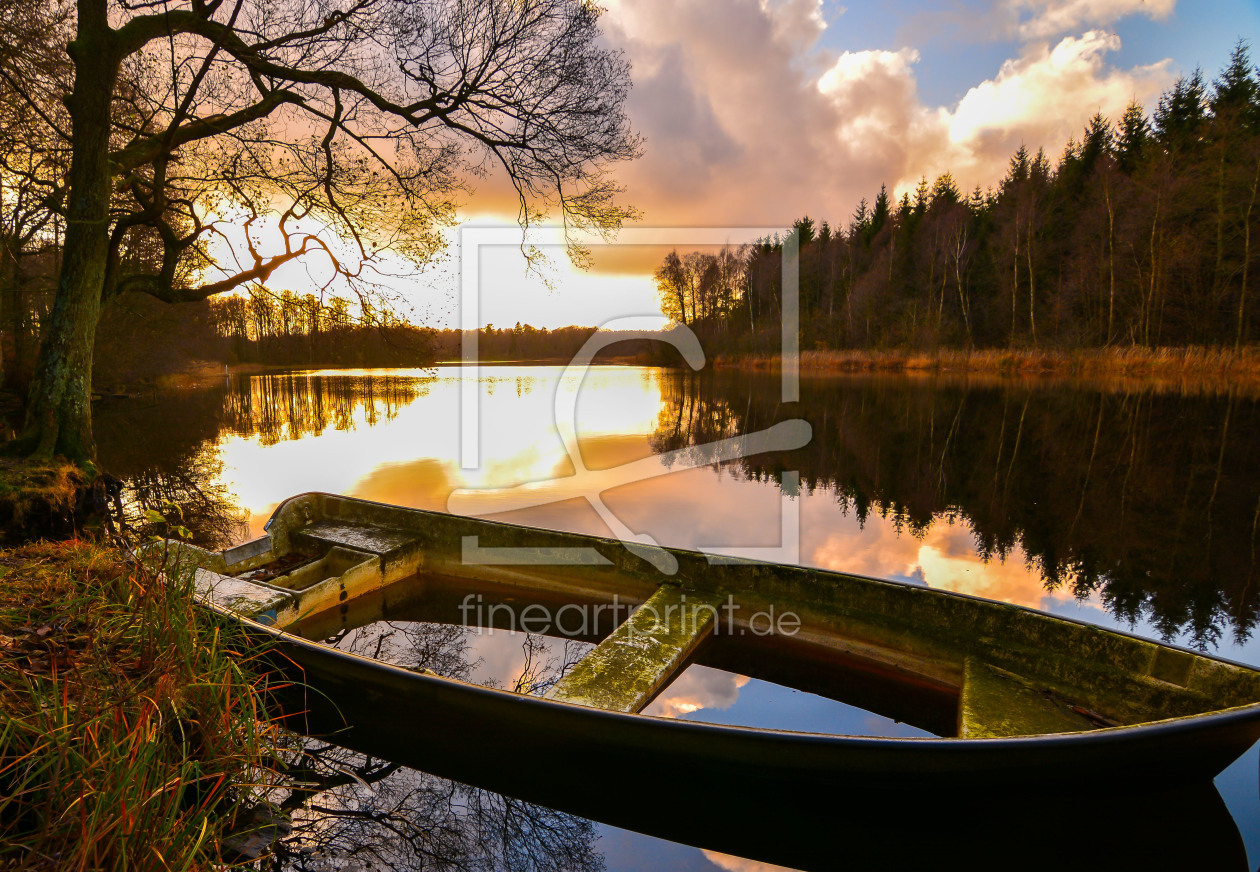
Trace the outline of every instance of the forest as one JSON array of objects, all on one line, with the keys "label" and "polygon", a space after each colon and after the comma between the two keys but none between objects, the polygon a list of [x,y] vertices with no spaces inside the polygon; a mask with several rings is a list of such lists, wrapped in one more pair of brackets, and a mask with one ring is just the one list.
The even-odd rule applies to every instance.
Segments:
[{"label": "forest", "polygon": [[[845,225],[801,216],[792,227],[799,245],[801,349],[1077,348],[1210,346],[1236,349],[1260,337],[1260,309],[1254,300],[1260,179],[1260,76],[1242,40],[1211,84],[1198,69],[1163,94],[1150,116],[1135,101],[1114,121],[1097,112],[1054,162],[1045,150],[1021,145],[996,188],[963,192],[949,171],[896,199],[884,185],[871,202],[863,198]],[[664,314],[697,330],[718,351],[763,352],[778,349],[785,237],[775,236],[737,249],[669,254],[654,275]]]}]

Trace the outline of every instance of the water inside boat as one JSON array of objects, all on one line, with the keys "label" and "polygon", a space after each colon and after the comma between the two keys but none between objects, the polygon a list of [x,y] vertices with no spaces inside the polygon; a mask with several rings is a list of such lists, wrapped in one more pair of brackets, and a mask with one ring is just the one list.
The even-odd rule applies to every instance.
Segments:
[{"label": "water inside boat", "polygon": [[[520,590],[421,574],[401,584],[413,587],[414,595],[386,608],[382,593],[358,598],[343,615],[340,610],[303,620],[297,627],[300,634],[344,650],[412,669],[424,669],[449,678],[541,696],[614,629],[606,624],[589,634],[570,636],[515,631],[527,609],[552,608],[566,604],[549,597],[522,597]],[[642,715],[768,729],[865,736],[924,737],[954,732],[934,733],[846,700],[846,692],[874,705],[870,684],[858,684],[801,645],[789,652],[769,639],[731,639],[719,636],[710,638],[642,710]],[[912,719],[944,729],[951,725],[948,700],[930,700]],[[705,663],[738,664],[749,674]],[[459,610],[471,592],[477,608]],[[459,620],[481,614],[483,622]],[[905,717],[905,708],[892,706]]]}]

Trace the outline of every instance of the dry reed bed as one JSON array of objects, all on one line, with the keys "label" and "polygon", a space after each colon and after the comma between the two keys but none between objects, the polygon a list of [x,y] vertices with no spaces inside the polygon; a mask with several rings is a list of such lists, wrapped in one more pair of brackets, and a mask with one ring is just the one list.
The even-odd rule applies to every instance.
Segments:
[{"label": "dry reed bed", "polygon": [[[804,373],[826,373],[988,376],[998,378],[1023,377],[1053,380],[1072,379],[1103,384],[1118,380],[1126,386],[1188,391],[1193,393],[1241,390],[1252,393],[1260,392],[1260,347],[1247,347],[1239,350],[1196,347],[1176,348],[1118,348],[1071,351],[1033,350],[943,350],[935,352],[891,351],[808,351],[801,353],[800,370]],[[783,368],[780,355],[719,356],[716,367],[776,372]]]}]

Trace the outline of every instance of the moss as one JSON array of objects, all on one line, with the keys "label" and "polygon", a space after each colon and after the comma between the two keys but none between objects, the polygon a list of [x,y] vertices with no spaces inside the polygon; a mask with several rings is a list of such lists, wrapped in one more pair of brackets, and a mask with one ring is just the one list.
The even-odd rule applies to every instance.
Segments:
[{"label": "moss", "polygon": [[1044,693],[1010,673],[995,669],[969,657],[966,661],[965,675],[960,702],[958,736],[965,738],[986,738],[1073,732],[1093,729],[1095,725],[1068,705]]},{"label": "moss", "polygon": [[573,671],[554,687],[548,696],[553,699],[615,711],[638,712],[682,668],[699,643],[711,632],[720,601],[684,592],[676,586],[664,585],[610,636],[574,667]]},{"label": "moss", "polygon": [[2,457],[0,461],[0,541],[12,543],[39,538],[60,538],[74,533],[82,495],[90,486],[94,477],[91,473],[63,459],[40,461]]}]

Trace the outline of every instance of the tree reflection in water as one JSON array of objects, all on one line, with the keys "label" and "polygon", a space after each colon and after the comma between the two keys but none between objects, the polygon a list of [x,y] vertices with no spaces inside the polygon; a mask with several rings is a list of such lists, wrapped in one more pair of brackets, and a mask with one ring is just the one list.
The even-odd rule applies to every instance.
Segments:
[{"label": "tree reflection in water", "polygon": [[142,535],[165,532],[148,523],[145,516],[151,509],[165,514],[168,504],[179,505],[183,525],[193,532],[195,544],[218,549],[242,539],[246,532],[246,515],[222,482],[223,464],[215,443],[225,431],[245,438],[257,436],[264,445],[318,435],[330,428],[341,431],[353,429],[360,412],[368,427],[394,419],[399,410],[426,393],[427,378],[392,375],[369,376],[278,374],[215,381],[192,390],[162,392],[150,397],[98,403],[93,412],[100,454],[108,472],[123,480],[123,526]]},{"label": "tree reflection in water", "polygon": [[258,867],[271,870],[396,869],[520,870],[524,872],[593,872],[605,866],[595,847],[596,825],[585,819],[461,784],[328,745],[312,745],[283,773],[301,786],[279,803],[293,817],[294,829]]},{"label": "tree reflection in water", "polygon": [[[586,819],[430,775],[332,745],[309,741],[282,766],[280,776],[294,788],[273,800],[295,823],[292,832],[277,844],[273,855],[258,865],[267,870],[400,869],[517,870],[528,872],[592,872],[605,867],[596,847],[596,825]],[[365,627],[340,630],[325,641],[347,651],[462,680],[470,680],[483,662],[472,649],[473,630],[462,626],[428,622],[380,621]],[[506,682],[516,692],[541,694],[580,658],[580,646],[520,633],[524,666]]]},{"label": "tree reflection in water", "polygon": [[195,544],[218,549],[242,538],[245,528],[243,512],[222,482],[223,463],[214,445],[222,429],[225,389],[221,384],[194,390],[162,393],[152,396],[94,404],[94,425],[103,469],[124,481],[121,498],[125,528],[143,534],[166,531],[154,529],[145,521],[148,510],[162,511],[172,502],[181,508],[184,525],[193,532]]},{"label": "tree reflection in water", "polygon": [[841,511],[863,523],[877,515],[899,531],[921,538],[936,524],[962,522],[970,528],[975,549],[983,560],[1004,559],[1022,548],[1049,591],[1066,590],[1081,598],[1096,596],[1110,612],[1126,622],[1148,619],[1166,639],[1185,633],[1200,647],[1213,647],[1230,632],[1238,643],[1250,637],[1260,611],[1257,559],[1260,538],[1260,402],[1230,390],[1194,395],[1143,385],[1137,388],[1097,387],[1024,381],[919,379],[902,376],[805,378],[799,404],[780,404],[778,378],[722,372],[711,374],[670,373],[663,378],[664,402],[652,444],[655,451],[695,448],[717,439],[762,430],[785,418],[804,417],[814,429],[811,443],[796,452],[750,456],[727,465],[732,473],[777,485],[784,470],[798,470],[804,491],[832,491]]},{"label": "tree reflection in water", "polygon": [[393,419],[401,409],[427,393],[429,379],[411,376],[389,375],[325,375],[300,373],[256,376],[233,381],[232,388],[225,396],[223,412],[227,429],[242,437],[258,436],[263,445],[320,435],[331,426],[336,431],[354,430],[356,414],[361,410],[368,427]]}]

